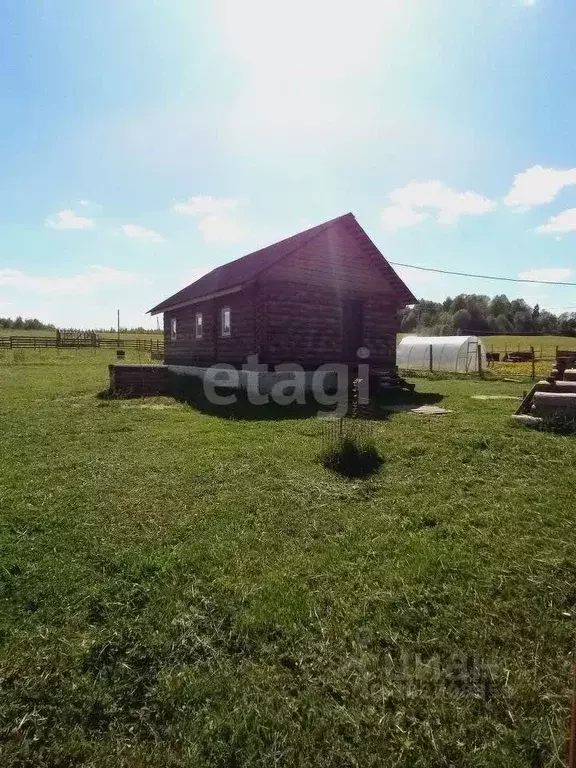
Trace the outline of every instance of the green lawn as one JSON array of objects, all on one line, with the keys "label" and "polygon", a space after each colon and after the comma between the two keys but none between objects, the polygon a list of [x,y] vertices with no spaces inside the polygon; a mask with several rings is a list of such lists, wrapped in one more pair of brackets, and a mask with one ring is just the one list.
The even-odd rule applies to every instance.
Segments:
[{"label": "green lawn", "polygon": [[576,439],[524,430],[510,423],[514,400],[473,400],[472,394],[522,394],[522,386],[504,382],[417,380],[418,391],[439,394],[450,415],[430,418],[402,412],[375,423],[377,441],[386,461],[378,475],[364,481],[345,481],[317,463],[323,423],[315,418],[231,419],[208,415],[167,398],[109,401],[95,397],[106,386],[109,352],[81,350],[0,355],[0,413],[2,460],[0,467],[0,759],[2,766],[281,766],[410,768],[562,766],[565,754],[576,612],[576,532],[574,524],[574,471]]}]

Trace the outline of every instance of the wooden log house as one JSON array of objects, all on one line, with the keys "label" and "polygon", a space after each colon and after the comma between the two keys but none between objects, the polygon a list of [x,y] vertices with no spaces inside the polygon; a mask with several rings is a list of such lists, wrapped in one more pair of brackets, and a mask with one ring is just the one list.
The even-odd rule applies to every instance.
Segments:
[{"label": "wooden log house", "polygon": [[[369,362],[373,370],[392,370],[396,363],[397,314],[399,309],[417,301],[353,216],[348,213],[219,267],[153,307],[150,314],[164,314],[165,364],[207,366],[218,363],[229,363],[240,367],[249,356],[257,354],[260,361],[272,366],[281,363],[296,363],[309,370],[324,364]],[[368,360],[362,358],[366,349],[370,351]]]}]

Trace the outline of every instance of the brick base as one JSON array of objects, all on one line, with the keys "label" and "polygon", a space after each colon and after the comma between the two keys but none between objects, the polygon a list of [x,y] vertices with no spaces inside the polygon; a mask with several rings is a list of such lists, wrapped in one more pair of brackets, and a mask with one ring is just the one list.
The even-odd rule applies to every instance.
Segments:
[{"label": "brick base", "polygon": [[136,396],[149,395],[169,395],[169,385],[168,368],[163,365],[109,364],[110,391],[115,394]]}]

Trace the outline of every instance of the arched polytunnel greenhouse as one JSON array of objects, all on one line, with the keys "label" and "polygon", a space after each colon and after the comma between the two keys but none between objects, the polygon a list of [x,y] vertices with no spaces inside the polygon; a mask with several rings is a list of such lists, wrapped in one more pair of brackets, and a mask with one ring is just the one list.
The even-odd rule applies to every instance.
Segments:
[{"label": "arched polytunnel greenhouse", "polygon": [[480,338],[473,336],[432,337],[414,336],[410,335],[403,338],[397,346],[397,366],[404,370],[421,370],[440,371],[458,373],[477,373],[486,366],[486,357],[484,348]]}]

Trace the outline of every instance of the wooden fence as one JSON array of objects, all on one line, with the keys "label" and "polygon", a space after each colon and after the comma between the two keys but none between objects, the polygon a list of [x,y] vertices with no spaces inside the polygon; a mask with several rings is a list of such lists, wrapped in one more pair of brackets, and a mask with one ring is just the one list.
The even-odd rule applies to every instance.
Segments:
[{"label": "wooden fence", "polygon": [[57,336],[41,336],[16,335],[12,336],[0,336],[0,349],[40,349],[53,348],[58,349],[67,348],[98,348],[132,350],[148,354],[157,353],[163,353],[164,343],[162,339],[149,339],[122,337],[120,339],[108,337],[100,337],[96,336],[88,343],[87,338],[79,338],[75,340],[68,338],[64,340]]},{"label": "wooden fence", "polygon": [[[519,362],[521,356],[525,356],[526,361],[532,359],[532,355],[535,359],[544,360],[553,360],[558,356],[560,347],[556,346],[534,344],[533,346],[528,346],[520,344],[507,343],[502,346],[493,343],[485,344],[486,354],[499,355],[501,360],[506,356],[509,358],[518,358],[510,361],[515,362]],[[573,348],[572,352],[576,352],[576,341]]]}]

